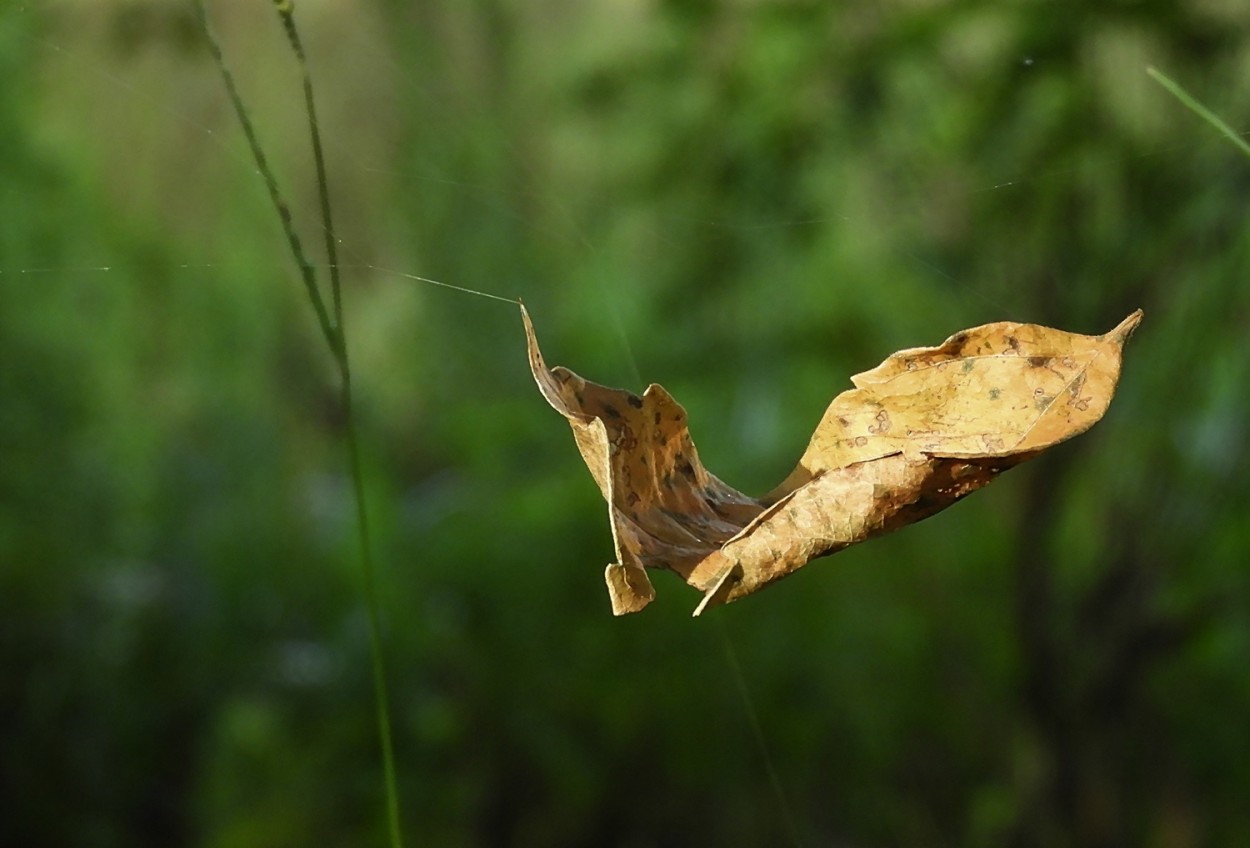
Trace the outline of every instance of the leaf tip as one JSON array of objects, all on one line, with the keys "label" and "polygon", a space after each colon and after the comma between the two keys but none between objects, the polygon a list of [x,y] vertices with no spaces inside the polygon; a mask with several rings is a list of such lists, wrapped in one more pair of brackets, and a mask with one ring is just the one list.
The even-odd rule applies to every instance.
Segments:
[{"label": "leaf tip", "polygon": [[731,591],[741,582],[743,575],[743,569],[741,564],[735,562],[725,568],[706,591],[703,598],[692,614],[692,617],[699,617],[705,610],[725,604]]},{"label": "leaf tip", "polygon": [[654,589],[647,576],[643,567],[636,565],[627,565],[620,563],[613,563],[608,565],[605,571],[605,580],[608,588],[613,614],[619,616],[639,611],[646,607],[655,597]]},{"label": "leaf tip", "polygon": [[1129,339],[1142,320],[1144,315],[1143,310],[1139,308],[1128,316],[1108,334],[1122,345]]}]

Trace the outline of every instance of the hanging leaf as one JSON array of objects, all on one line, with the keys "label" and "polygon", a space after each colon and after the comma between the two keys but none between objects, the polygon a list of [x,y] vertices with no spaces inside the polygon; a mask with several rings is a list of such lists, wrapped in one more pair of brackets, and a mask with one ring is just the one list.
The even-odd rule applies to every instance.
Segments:
[{"label": "hanging leaf", "polygon": [[642,610],[655,596],[645,568],[672,570],[705,595],[693,614],[753,593],[822,556],[926,518],[993,480],[999,473],[1091,427],[1105,414],[1119,378],[1122,347],[1143,317],[1139,309],[1104,336],[1084,336],[1036,325],[1002,322],[958,332],[939,346],[899,351],[875,368],[851,378],[856,387],[837,396],[826,411],[797,466],[775,490],[753,499],[726,485],[703,467],[687,428],[685,411],[661,386],[653,384],[641,395],[588,382],[564,367],[546,368],[527,311],[522,307],[530,365],[543,397],[569,421],[579,450],[607,502],[617,559],[604,574],[615,615]]}]

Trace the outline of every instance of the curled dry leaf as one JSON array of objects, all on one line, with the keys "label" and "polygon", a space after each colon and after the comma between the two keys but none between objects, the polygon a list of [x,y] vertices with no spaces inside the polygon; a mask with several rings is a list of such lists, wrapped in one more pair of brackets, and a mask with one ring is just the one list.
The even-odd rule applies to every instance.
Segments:
[{"label": "curled dry leaf", "polygon": [[605,572],[614,614],[639,611],[655,597],[645,568],[671,569],[705,595],[694,613],[749,595],[817,558],[932,515],[994,479],[997,474],[1089,428],[1105,414],[1120,374],[1122,347],[1143,317],[1139,309],[1104,336],[1084,336],[1036,325],[1001,322],[959,332],[937,347],[900,350],[875,368],[851,378],[856,387],[837,396],[826,411],[797,466],[777,488],[760,498],[747,497],[704,469],[687,428],[685,411],[660,385],[651,384],[641,396],[589,382],[563,367],[546,368],[528,314],[522,305],[530,365],[543,397],[570,422],[579,450],[607,502],[617,559]]}]

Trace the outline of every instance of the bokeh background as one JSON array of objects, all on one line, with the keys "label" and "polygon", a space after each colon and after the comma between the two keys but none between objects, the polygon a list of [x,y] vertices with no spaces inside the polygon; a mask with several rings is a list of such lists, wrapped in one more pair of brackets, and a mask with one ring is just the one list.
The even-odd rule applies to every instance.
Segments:
[{"label": "bokeh background", "polygon": [[[342,252],[373,517],[405,830],[412,845],[1239,846],[1250,840],[1250,546],[1246,387],[1250,381],[1250,161],[1145,75],[1150,64],[1173,76],[1236,128],[1250,126],[1250,12],[1240,0],[898,0],[886,4],[813,0],[297,0],[317,92]],[[0,845],[165,846],[383,845],[385,837],[366,627],[335,381],[281,234],[188,4],[148,0],[9,0],[0,9]],[[665,385],[687,408],[704,463],[739,489],[762,493],[787,474],[829,399],[890,352],[1008,317],[1095,334],[1144,307],[1115,404],[1097,427],[930,521],[815,564],[761,594],[692,621],[697,595],[671,575],[656,575],[658,601],[638,616],[612,619],[601,574],[613,551],[604,507],[563,422],[539,397],[526,368],[519,315],[509,305],[415,283],[396,270],[527,301],[550,359],[612,386]],[[308,246],[321,242],[298,73],[269,2],[216,0],[209,11]]]}]

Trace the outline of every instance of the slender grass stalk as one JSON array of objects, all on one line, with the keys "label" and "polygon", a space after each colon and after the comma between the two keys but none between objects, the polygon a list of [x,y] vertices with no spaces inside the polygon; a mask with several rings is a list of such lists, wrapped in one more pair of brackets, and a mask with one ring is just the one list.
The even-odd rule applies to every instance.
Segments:
[{"label": "slender grass stalk", "polygon": [[1224,121],[1194,98],[1178,84],[1166,75],[1152,67],[1148,67],[1146,72],[1150,76],[1183,104],[1225,136],[1245,154],[1250,157],[1250,146],[1241,135],[1227,125]]},{"label": "slender grass stalk", "polygon": [[292,0],[273,0],[302,76],[305,107],[314,156],[332,299],[332,313],[327,309],[312,264],[305,255],[293,225],[291,213],[282,196],[216,38],[208,22],[203,0],[193,0],[199,23],[224,82],[230,102],[243,129],[256,164],[266,184],[323,335],[334,358],[340,377],[340,399],[346,423],[345,439],[356,506],[356,526],[368,621],[376,718],[383,763],[385,798],[390,848],[403,848],[387,683],[382,647],[380,603],[368,521],[361,448],[355,416],[353,386],[342,305],[341,283],[324,157],[315,109],[313,85],[294,18]]},{"label": "slender grass stalk", "polygon": [[310,129],[310,139],[314,156],[321,215],[332,295],[334,320],[339,329],[339,340],[344,349],[340,351],[343,361],[343,369],[347,371],[347,361],[343,320],[340,275],[337,251],[337,239],[333,225],[332,211],[329,199],[327,172],[316,113],[313,85],[305,54],[294,18],[292,0],[274,0],[290,46],[296,58],[300,70],[306,111]]},{"label": "slender grass stalk", "polygon": [[208,22],[203,0],[193,0],[196,15],[210,52],[222,77],[230,101],[240,122],[256,165],[263,178],[304,283],[307,295],[316,315],[320,329],[328,345],[334,350],[338,349],[337,333],[316,283],[314,268],[304,253],[298,236],[294,230],[291,212],[280,192],[273,172],[268,162],[225,60],[219,43]]}]

